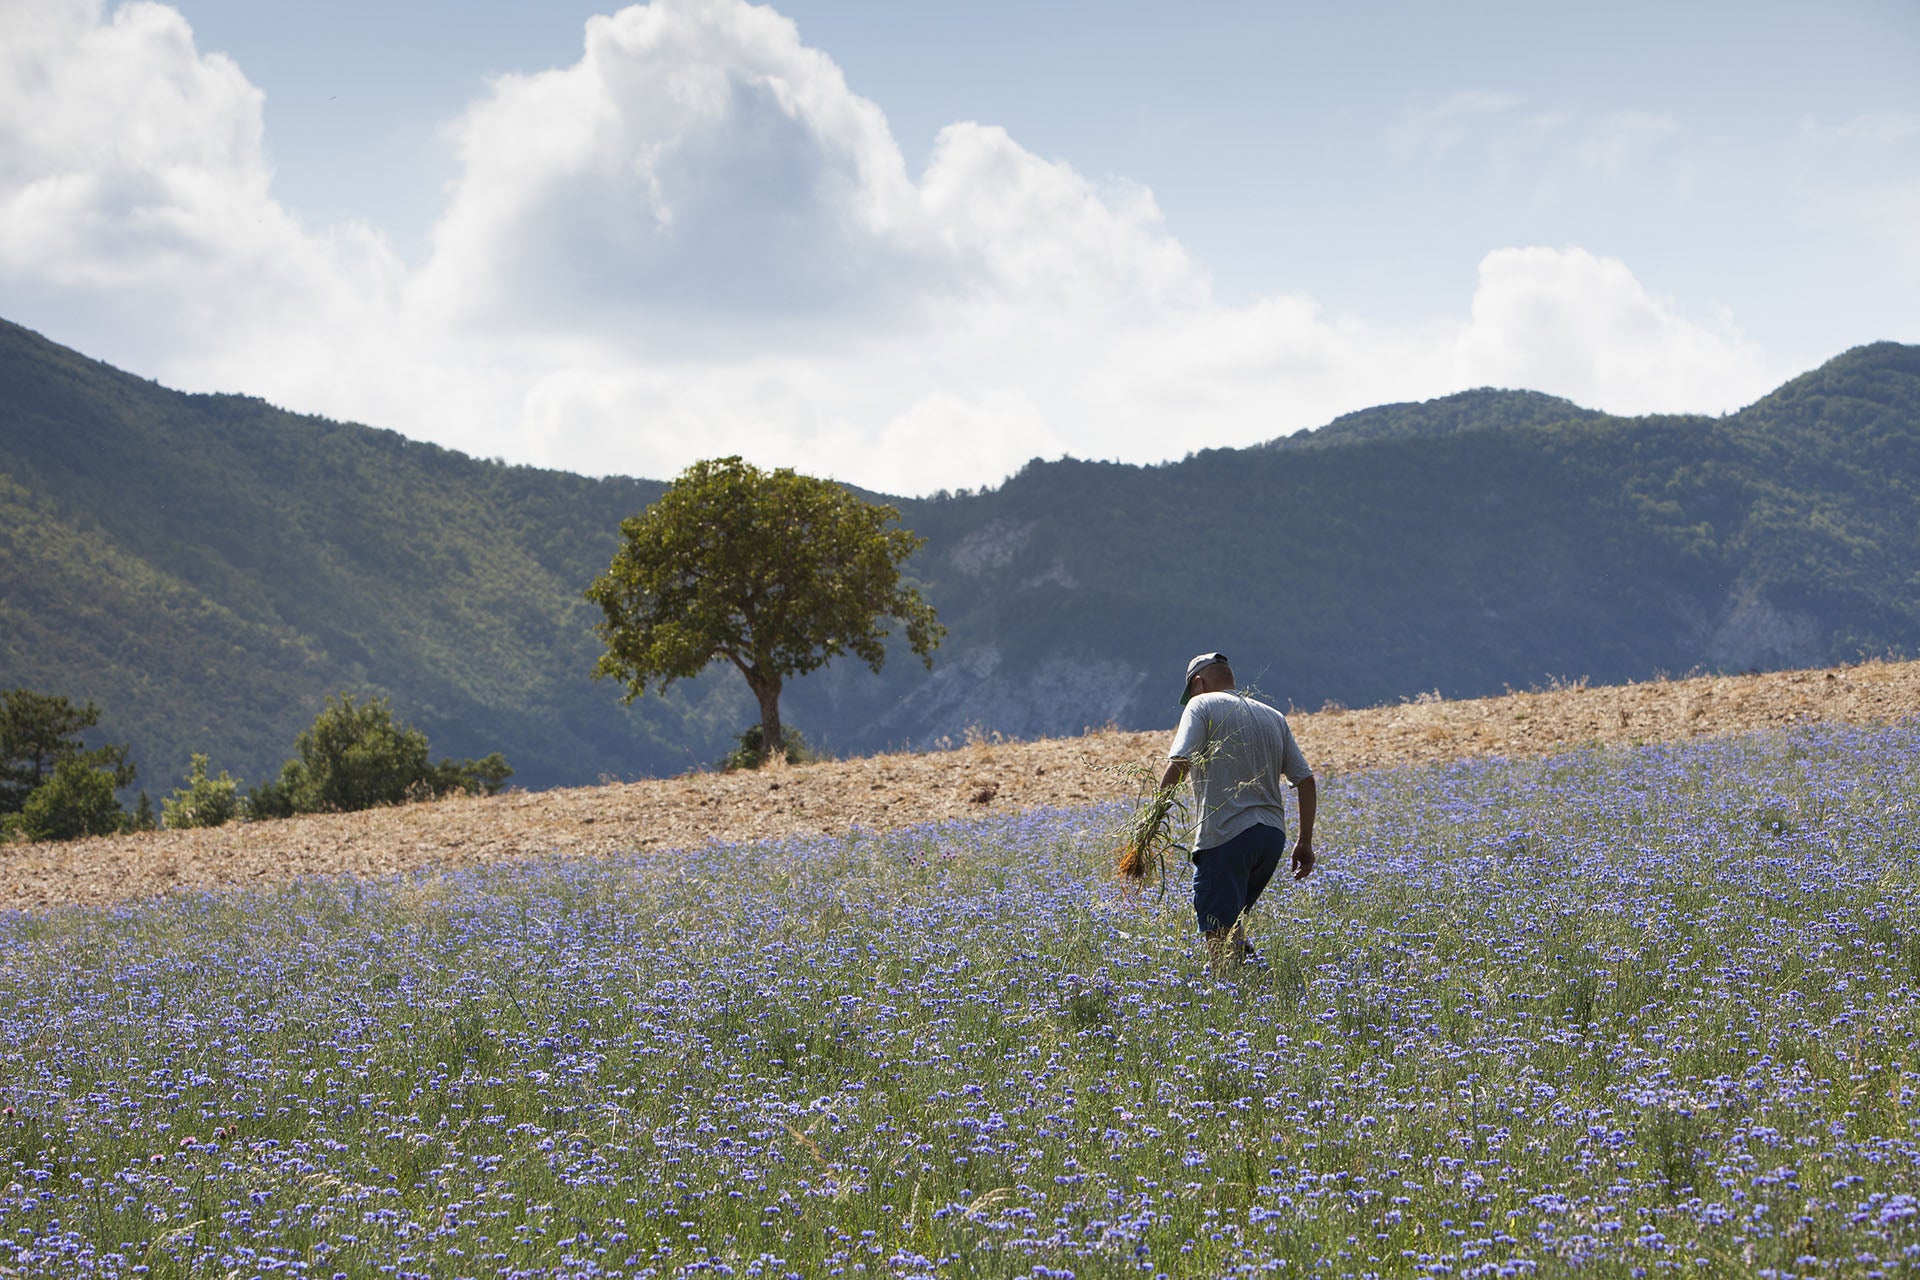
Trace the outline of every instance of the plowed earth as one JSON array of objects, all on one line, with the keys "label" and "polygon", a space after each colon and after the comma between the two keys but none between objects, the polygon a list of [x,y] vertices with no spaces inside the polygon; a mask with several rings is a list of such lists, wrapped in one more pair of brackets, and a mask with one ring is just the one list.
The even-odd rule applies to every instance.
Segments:
[{"label": "plowed earth", "polygon": [[[258,887],[303,876],[373,876],[548,855],[591,856],[864,829],[1104,801],[1136,795],[1142,768],[1157,770],[1174,721],[1171,704],[1166,732],[1105,732],[1034,742],[982,740],[937,753],[884,755],[749,773],[706,773],[632,783],[439,801],[372,811],[97,838],[65,843],[0,845],[0,908],[35,911],[70,904],[111,904],[173,892]],[[1874,662],[1840,669],[1708,677],[1601,688],[1573,686],[1464,701],[1419,700],[1364,710],[1329,709],[1289,715],[1299,741],[1321,779],[1363,770],[1483,755],[1536,756],[1583,745],[1680,739],[1816,721],[1886,723],[1920,714],[1920,662]]]}]

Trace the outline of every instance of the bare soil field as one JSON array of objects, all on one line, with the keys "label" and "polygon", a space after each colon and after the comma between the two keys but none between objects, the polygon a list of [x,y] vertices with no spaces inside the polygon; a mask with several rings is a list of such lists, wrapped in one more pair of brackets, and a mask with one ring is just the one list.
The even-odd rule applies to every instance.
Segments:
[{"label": "bare soil field", "polygon": [[[1170,700],[1167,730],[1152,733],[1101,731],[1074,738],[1033,741],[975,740],[949,751],[867,757],[749,773],[701,773],[660,780],[440,801],[371,811],[97,838],[66,843],[0,845],[0,910],[42,910],[70,904],[105,905],[163,894],[260,887],[302,876],[373,876],[548,855],[593,856],[810,834],[893,828],[931,820],[1095,803],[1135,795],[1140,767],[1157,768],[1176,715]],[[1584,745],[1669,740],[1818,721],[1883,724],[1920,714],[1920,662],[1872,662],[1837,669],[1707,677],[1594,688],[1578,685],[1463,701],[1420,700],[1367,709],[1290,713],[1296,735],[1319,776],[1483,755],[1541,755]]]}]

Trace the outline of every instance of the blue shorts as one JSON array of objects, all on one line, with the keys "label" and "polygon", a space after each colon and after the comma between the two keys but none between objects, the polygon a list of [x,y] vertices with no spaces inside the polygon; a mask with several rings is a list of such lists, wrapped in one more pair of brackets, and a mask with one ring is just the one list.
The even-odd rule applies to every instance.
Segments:
[{"label": "blue shorts", "polygon": [[1255,903],[1278,868],[1285,851],[1286,833],[1282,828],[1259,823],[1218,846],[1195,853],[1194,904],[1201,931],[1210,932],[1231,927]]}]

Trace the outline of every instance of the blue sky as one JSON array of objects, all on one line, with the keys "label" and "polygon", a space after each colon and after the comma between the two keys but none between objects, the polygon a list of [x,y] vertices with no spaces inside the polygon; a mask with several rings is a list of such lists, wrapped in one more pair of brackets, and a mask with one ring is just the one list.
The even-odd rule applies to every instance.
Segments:
[{"label": "blue sky", "polygon": [[1269,438],[1357,408],[1486,385],[1534,387],[1614,412],[1728,411],[1858,342],[1920,335],[1920,8],[1909,3],[1464,5],[856,3],[665,0],[625,10],[562,2],[427,3],[0,1],[0,315],[171,386],[235,391],[537,466],[666,477],[696,458],[726,451],[903,493],[995,483],[1034,455],[1158,459]]}]

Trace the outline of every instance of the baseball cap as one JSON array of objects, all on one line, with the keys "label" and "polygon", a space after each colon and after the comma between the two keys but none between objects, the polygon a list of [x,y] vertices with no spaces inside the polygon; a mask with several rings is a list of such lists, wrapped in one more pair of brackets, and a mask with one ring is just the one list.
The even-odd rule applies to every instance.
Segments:
[{"label": "baseball cap", "polygon": [[1184,706],[1191,696],[1189,691],[1193,677],[1204,669],[1216,664],[1228,664],[1229,660],[1224,653],[1216,652],[1197,654],[1188,664],[1180,702]]}]

